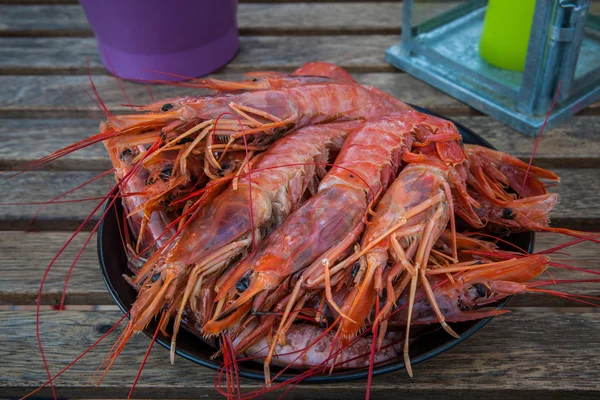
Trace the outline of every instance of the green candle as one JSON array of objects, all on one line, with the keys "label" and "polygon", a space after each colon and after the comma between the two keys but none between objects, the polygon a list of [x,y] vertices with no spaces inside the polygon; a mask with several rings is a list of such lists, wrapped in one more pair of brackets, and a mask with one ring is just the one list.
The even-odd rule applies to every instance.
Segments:
[{"label": "green candle", "polygon": [[491,64],[501,68],[518,71],[523,71],[526,58],[535,5],[535,0],[489,0],[485,17],[483,31],[479,45],[479,52],[482,57]]}]

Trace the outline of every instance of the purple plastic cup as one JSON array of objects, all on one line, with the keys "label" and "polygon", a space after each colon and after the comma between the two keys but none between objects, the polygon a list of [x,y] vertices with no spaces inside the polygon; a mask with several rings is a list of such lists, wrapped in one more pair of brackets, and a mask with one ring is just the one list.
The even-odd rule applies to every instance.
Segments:
[{"label": "purple plastic cup", "polygon": [[102,62],[109,71],[122,78],[136,80],[155,80],[178,81],[207,74],[223,66],[233,58],[239,46],[239,42],[236,17],[237,0],[79,0],[94,32]]}]

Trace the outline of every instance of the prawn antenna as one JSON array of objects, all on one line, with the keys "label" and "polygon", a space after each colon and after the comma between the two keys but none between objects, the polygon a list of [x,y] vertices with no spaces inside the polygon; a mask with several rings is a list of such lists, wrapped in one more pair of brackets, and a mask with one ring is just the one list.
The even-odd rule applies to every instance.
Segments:
[{"label": "prawn antenna", "polygon": [[526,184],[528,175],[532,166],[533,161],[542,136],[542,134],[547,124],[549,118],[558,100],[560,92],[562,81],[559,81],[554,99],[552,104],[547,114],[544,122],[537,137],[525,174],[523,180],[519,193],[518,197],[520,198]]},{"label": "prawn antenna", "polygon": [[15,177],[24,173],[38,168],[64,156],[76,151],[111,138],[116,136],[120,133],[115,130],[108,130],[107,132],[99,133],[74,144],[65,147],[39,159],[0,173],[1,176],[12,172],[13,174],[5,177],[4,179],[7,180]]},{"label": "prawn antenna", "polygon": [[[95,213],[110,196],[113,191],[126,182],[132,175],[140,164],[136,164],[136,166],[127,174],[123,178],[121,182],[117,183],[114,187],[86,218],[58,251],[47,267],[40,282],[38,293],[36,308],[36,336],[41,357],[49,379],[51,376],[45,355],[41,338],[40,327],[40,311],[43,289],[44,284],[51,269],[60,256],[90,220]],[[90,234],[85,244],[77,255],[75,260],[77,261],[99,225],[101,220],[107,212],[110,206],[108,206],[100,218],[99,221]],[[62,296],[60,309],[62,310],[64,303],[65,295],[64,290],[66,290],[68,281],[75,263],[73,263],[70,268],[66,278]],[[54,387],[50,380],[50,384],[54,396],[56,399]],[[115,196],[111,202],[111,206],[116,200]],[[158,145],[158,141],[154,144]]]},{"label": "prawn antenna", "polygon": [[103,47],[102,51],[103,50],[106,60],[108,61],[109,67],[110,72],[114,75],[121,90],[128,104],[134,112],[136,111],[129,98],[129,97],[126,92],[120,78],[118,76],[115,71],[109,56],[105,48]]},{"label": "prawn antenna", "polygon": [[56,379],[69,369],[89,352],[93,349],[105,339],[111,332],[115,330],[124,319],[129,316],[129,310],[105,333],[90,346],[60,371],[36,389],[23,396],[18,400],[23,400],[33,395],[41,390],[48,385],[52,385],[53,381]]},{"label": "prawn antenna", "polygon": [[[41,205],[35,212],[33,216],[26,229],[26,232],[30,230],[35,222],[38,216],[45,208],[49,204],[55,203],[56,202],[67,195],[72,193],[85,186],[98,180],[111,173],[116,170],[113,168],[109,170],[71,189],[53,198],[48,202]],[[100,199],[104,199],[102,198],[96,198],[93,200]],[[81,201],[81,199],[78,200]]]},{"label": "prawn antenna", "polygon": [[131,399],[137,383],[138,382],[151,350],[156,340],[162,324],[167,314],[163,313],[158,324],[154,334],[151,340],[147,350],[138,371],[128,395],[127,400]]}]

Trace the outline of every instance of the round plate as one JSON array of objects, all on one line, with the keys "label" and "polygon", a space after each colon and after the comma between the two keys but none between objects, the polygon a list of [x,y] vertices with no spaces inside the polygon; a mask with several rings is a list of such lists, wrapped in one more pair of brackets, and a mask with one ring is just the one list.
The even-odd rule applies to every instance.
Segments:
[{"label": "round plate", "polygon": [[[110,293],[116,303],[124,313],[128,312],[136,298],[137,293],[123,278],[123,274],[132,275],[127,265],[127,259],[121,238],[118,221],[122,221],[122,206],[118,198],[99,225],[98,236],[98,252],[103,278]],[[413,365],[432,358],[462,342],[491,321],[491,317],[486,319],[451,324],[453,329],[460,335],[459,339],[453,338],[436,325],[431,325],[431,330],[422,332],[411,346],[410,354]],[[178,334],[176,353],[185,358],[199,364],[216,370],[222,363],[221,359],[214,360],[209,357],[215,353],[215,349],[209,346],[188,329],[181,329]],[[331,382],[367,378],[368,368],[342,370],[329,374],[317,375],[307,378],[302,382]],[[488,142],[461,124],[422,108],[414,106],[417,110],[454,122],[463,137],[464,143],[481,145],[489,148],[493,148]],[[532,253],[534,242],[534,232],[511,234],[506,240]],[[240,376],[263,380],[263,365],[255,362],[244,362],[239,365]],[[378,375],[406,368],[400,355],[397,360],[373,368],[373,375]],[[157,343],[170,350],[170,338],[158,334]],[[144,331],[149,337],[153,337],[158,322],[152,321]],[[292,372],[280,376],[277,380],[281,381],[294,377]],[[508,298],[498,304],[499,309],[507,303]],[[274,367],[271,372],[278,373],[278,369]]]}]

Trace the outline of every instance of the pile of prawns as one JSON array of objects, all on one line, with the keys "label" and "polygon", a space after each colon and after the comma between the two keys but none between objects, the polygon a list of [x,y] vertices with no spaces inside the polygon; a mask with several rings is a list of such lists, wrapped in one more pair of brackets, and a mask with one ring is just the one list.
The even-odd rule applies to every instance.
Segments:
[{"label": "pile of prawns", "polygon": [[[420,112],[377,88],[358,84],[345,70],[327,63],[309,63],[292,73],[251,73],[248,81],[192,80],[183,85],[213,90],[211,95],[170,99],[138,107],[135,114],[110,116],[101,124],[100,133],[30,164],[30,169],[93,143],[103,142],[109,152],[117,182],[108,201],[110,206],[120,197],[130,233],[124,237],[131,273],[126,279],[139,292],[126,326],[102,364],[107,372],[133,334],[144,330],[152,320],[159,319],[158,331],[171,338],[171,363],[174,359],[177,335],[182,324],[215,345],[216,356],[223,355],[229,392],[233,391],[238,358],[257,360],[264,364],[265,389],[241,397],[262,394],[281,373],[289,368],[304,370],[293,383],[313,374],[340,369],[369,367],[395,360],[402,353],[408,373],[412,376],[409,352],[411,326],[438,323],[450,336],[459,337],[448,323],[480,319],[508,312],[493,307],[501,298],[525,292],[559,293],[537,287],[561,282],[531,280],[554,264],[548,254],[500,250],[492,232],[553,231],[594,241],[589,234],[549,227],[549,213],[559,198],[547,192],[544,181],[557,182],[559,176],[503,153],[475,145],[465,145],[454,123]],[[272,377],[271,365],[285,367]]]}]

